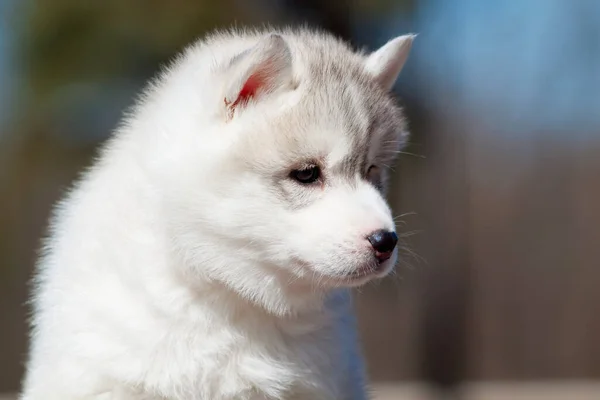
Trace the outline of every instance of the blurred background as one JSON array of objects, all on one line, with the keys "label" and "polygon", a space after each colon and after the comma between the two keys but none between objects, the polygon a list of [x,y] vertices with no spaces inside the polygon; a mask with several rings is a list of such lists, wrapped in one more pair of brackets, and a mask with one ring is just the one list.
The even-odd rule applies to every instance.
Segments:
[{"label": "blurred background", "polygon": [[406,67],[395,89],[406,109],[413,134],[410,145],[396,166],[391,201],[396,214],[405,214],[401,228],[408,249],[396,276],[357,292],[361,330],[371,378],[387,387],[421,387],[407,396],[391,389],[390,399],[460,398],[495,399],[584,399],[600,399],[600,349],[600,2],[595,0],[245,0],[46,0],[0,0],[0,393],[18,390],[27,347],[25,303],[33,264],[52,204],[57,200],[111,132],[139,89],[182,47],[212,29],[231,26],[289,25],[304,24],[325,28],[359,47],[374,49],[393,36],[409,32],[419,33]]}]

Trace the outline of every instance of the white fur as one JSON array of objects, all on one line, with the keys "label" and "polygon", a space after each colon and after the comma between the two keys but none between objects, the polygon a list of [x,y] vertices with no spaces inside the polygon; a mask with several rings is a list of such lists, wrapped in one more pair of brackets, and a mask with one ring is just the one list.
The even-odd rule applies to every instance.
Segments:
[{"label": "white fur", "polygon": [[[145,93],[94,164],[58,208],[36,278],[31,349],[21,400],[78,400],[89,399],[150,400],[366,399],[365,378],[357,340],[349,288],[388,274],[396,260],[396,252],[381,271],[355,280],[349,275],[373,261],[372,249],[364,236],[377,229],[395,229],[385,198],[359,169],[341,169],[342,162],[351,154],[384,170],[406,138],[401,114],[379,83],[376,71],[385,71],[385,86],[389,86],[390,72],[400,73],[401,65],[377,68],[377,62],[353,51],[326,34],[286,31],[270,36],[265,32],[220,34],[191,46]],[[324,182],[307,188],[287,176],[295,162],[317,159],[323,163]],[[230,106],[246,80],[256,72],[263,78],[260,89],[247,103]],[[406,60],[407,46],[391,46],[377,57],[389,64],[392,59]]]},{"label": "white fur", "polygon": [[385,89],[391,89],[404,65],[407,60],[413,40],[417,35],[405,35],[392,39],[379,49],[368,56],[366,63],[366,68],[380,83]]}]

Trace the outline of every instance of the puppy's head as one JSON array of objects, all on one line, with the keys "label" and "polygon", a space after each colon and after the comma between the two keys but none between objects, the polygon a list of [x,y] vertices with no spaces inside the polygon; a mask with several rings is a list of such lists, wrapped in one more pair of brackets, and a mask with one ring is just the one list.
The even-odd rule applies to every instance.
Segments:
[{"label": "puppy's head", "polygon": [[356,54],[343,44],[328,36],[303,33],[262,36],[246,49],[226,57],[213,68],[210,93],[203,96],[210,104],[204,106],[207,116],[202,122],[182,122],[196,131],[168,146],[179,146],[165,174],[174,237],[181,252],[207,276],[230,283],[239,290],[253,291],[252,285],[268,285],[275,280],[284,286],[305,283],[318,287],[355,286],[388,273],[397,260],[395,225],[385,198],[389,169],[407,137],[402,113],[388,93],[406,60],[414,36],[397,37],[370,55]]}]

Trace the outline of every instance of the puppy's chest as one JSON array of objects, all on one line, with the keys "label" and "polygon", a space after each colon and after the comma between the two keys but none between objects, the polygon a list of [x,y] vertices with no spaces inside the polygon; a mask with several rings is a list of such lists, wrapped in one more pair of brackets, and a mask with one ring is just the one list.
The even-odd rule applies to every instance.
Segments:
[{"label": "puppy's chest", "polygon": [[194,337],[189,336],[177,345],[172,341],[165,355],[169,360],[164,365],[170,365],[169,375],[172,379],[166,391],[161,390],[170,399],[181,399],[182,386],[187,388],[183,392],[189,393],[189,400],[270,399],[290,400],[300,398],[337,399],[339,382],[343,379],[340,375],[344,368],[340,365],[342,349],[334,335],[335,328],[328,324],[316,326],[292,323],[280,325],[264,322],[242,330],[224,326]]}]

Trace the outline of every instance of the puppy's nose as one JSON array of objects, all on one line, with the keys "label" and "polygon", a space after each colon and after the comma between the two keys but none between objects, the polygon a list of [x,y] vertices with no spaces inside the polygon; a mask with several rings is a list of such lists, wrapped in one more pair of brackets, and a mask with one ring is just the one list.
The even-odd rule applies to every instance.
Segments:
[{"label": "puppy's nose", "polygon": [[369,235],[367,238],[370,243],[375,251],[375,255],[379,261],[384,261],[390,258],[393,251],[396,246],[398,239],[397,235],[394,231],[378,230]]}]

